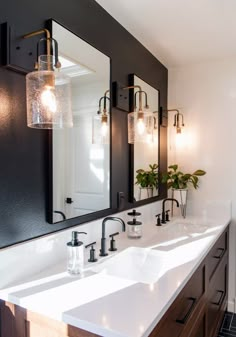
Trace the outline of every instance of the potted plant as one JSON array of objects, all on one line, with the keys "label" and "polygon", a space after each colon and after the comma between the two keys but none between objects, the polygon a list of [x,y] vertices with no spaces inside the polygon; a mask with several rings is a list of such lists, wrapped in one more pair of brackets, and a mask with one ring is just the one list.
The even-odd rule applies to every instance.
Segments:
[{"label": "potted plant", "polygon": [[157,189],[158,181],[158,165],[154,163],[153,165],[151,164],[149,164],[149,170],[139,169],[136,171],[137,175],[136,176],[136,180],[135,184],[139,185],[140,190],[139,197],[139,201],[141,198],[141,191],[142,189],[146,189],[147,191],[147,197],[152,197],[153,195],[153,190],[156,189]]},{"label": "potted plant", "polygon": [[177,199],[180,204],[182,216],[185,217],[186,215],[187,196],[188,188],[189,186],[193,186],[195,190],[196,189],[198,188],[199,177],[204,175],[207,173],[203,170],[199,169],[192,173],[184,173],[178,169],[178,164],[173,164],[175,165],[170,165],[168,168],[168,172],[162,174],[162,183],[167,183],[167,185],[168,189],[172,188],[172,197],[176,199]]}]

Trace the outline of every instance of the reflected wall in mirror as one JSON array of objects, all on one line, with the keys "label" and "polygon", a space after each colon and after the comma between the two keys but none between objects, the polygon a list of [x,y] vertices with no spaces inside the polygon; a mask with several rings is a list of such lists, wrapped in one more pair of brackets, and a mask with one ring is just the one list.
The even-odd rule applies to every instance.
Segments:
[{"label": "reflected wall in mirror", "polygon": [[[72,129],[53,130],[52,139],[52,172],[53,176],[52,181],[53,186],[52,191],[52,203],[51,218],[53,223],[67,219],[84,215],[94,212],[110,208],[110,125],[103,122],[109,122],[110,105],[109,102],[110,80],[110,58],[105,55],[54,21],[52,21],[52,29],[53,37],[57,40],[59,47],[59,59],[62,65],[62,71],[71,78],[72,88],[71,97],[72,97],[73,125]],[[107,118],[101,118],[104,114],[104,104]]]},{"label": "reflected wall in mirror", "polygon": [[[149,105],[148,111],[153,113],[152,133],[148,134],[144,142],[135,142],[133,146],[133,171],[131,175],[133,178],[133,188],[130,190],[133,191],[133,201],[138,201],[157,196],[158,194],[158,166],[159,132],[158,134],[159,126],[158,120],[159,100],[159,91],[151,86],[147,83],[135,75],[133,75],[133,85],[137,85],[141,87],[142,91],[146,91],[147,97],[148,107]],[[136,87],[133,94],[139,90]]]}]

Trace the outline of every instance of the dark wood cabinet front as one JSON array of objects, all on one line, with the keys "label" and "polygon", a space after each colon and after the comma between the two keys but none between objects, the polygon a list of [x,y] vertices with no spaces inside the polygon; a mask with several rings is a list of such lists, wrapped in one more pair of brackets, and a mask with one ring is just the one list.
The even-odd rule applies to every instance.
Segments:
[{"label": "dark wood cabinet front", "polygon": [[208,332],[208,336],[210,337],[215,335],[215,331],[217,328],[214,323],[216,321],[220,322],[226,308],[227,292],[227,281],[228,269],[227,256],[225,256],[214,275],[209,285],[208,298],[207,304],[208,314],[208,324],[207,328]]},{"label": "dark wood cabinet front", "polygon": [[216,337],[218,329],[223,317],[224,312],[226,308],[227,294],[228,259],[228,227],[217,241],[195,273],[168,310],[149,336],[150,337]]},{"label": "dark wood cabinet front", "polygon": [[228,242],[228,231],[225,231],[210,251],[206,259],[206,262],[208,270],[208,275],[207,275],[209,282],[210,282],[216,270],[216,269],[227,252]]},{"label": "dark wood cabinet front", "polygon": [[177,337],[181,335],[185,328],[192,319],[198,310],[199,306],[201,306],[201,300],[204,294],[205,290],[205,266],[203,263],[194,274],[166,313],[161,321],[153,331],[150,335],[150,337]]}]

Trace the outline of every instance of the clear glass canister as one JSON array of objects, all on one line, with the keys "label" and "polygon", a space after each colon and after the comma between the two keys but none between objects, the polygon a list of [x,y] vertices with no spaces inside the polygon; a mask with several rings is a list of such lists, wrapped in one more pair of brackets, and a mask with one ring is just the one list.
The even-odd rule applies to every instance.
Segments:
[{"label": "clear glass canister", "polygon": [[128,221],[127,224],[128,225],[127,232],[129,238],[141,238],[142,236],[142,222],[138,221],[134,218],[132,221]]}]

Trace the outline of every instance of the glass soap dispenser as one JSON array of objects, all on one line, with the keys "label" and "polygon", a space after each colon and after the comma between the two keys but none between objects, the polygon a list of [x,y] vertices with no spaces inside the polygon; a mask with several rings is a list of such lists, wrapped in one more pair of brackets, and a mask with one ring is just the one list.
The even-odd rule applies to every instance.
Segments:
[{"label": "glass soap dispenser", "polygon": [[128,215],[133,217],[132,221],[129,221],[127,222],[128,226],[127,232],[128,234],[128,238],[132,238],[136,239],[137,238],[141,238],[142,236],[142,222],[137,220],[136,218],[140,216],[142,214],[134,210],[133,211],[128,213]]},{"label": "glass soap dispenser", "polygon": [[81,273],[83,269],[84,263],[84,247],[83,242],[79,241],[78,235],[81,234],[87,234],[86,232],[82,232],[72,231],[72,237],[71,241],[67,243],[68,254],[67,269],[68,273],[75,275]]}]

